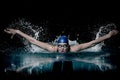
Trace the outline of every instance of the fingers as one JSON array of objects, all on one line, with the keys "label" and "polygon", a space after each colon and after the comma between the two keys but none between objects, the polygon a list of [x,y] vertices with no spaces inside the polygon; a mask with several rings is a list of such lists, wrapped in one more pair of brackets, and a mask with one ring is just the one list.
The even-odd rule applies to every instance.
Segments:
[{"label": "fingers", "polygon": [[120,32],[117,30],[113,30],[114,34],[118,34]]},{"label": "fingers", "polygon": [[10,35],[11,32],[5,29],[4,32],[9,33]]},{"label": "fingers", "polygon": [[11,34],[16,31],[13,29],[8,28],[4,30],[5,32],[10,34],[11,32]]},{"label": "fingers", "polygon": [[117,30],[113,30],[109,33],[112,35],[116,35],[120,32]]},{"label": "fingers", "polygon": [[9,31],[9,28],[5,28],[7,29],[4,29],[4,31]]},{"label": "fingers", "polygon": [[4,33],[5,32],[9,34],[12,34],[11,37],[12,40],[15,34],[14,29],[6,28],[8,29],[4,29]]},{"label": "fingers", "polygon": [[116,29],[116,33],[119,33],[118,29],[117,31]]},{"label": "fingers", "polygon": [[14,33],[11,37],[12,40],[13,38],[15,34]]}]

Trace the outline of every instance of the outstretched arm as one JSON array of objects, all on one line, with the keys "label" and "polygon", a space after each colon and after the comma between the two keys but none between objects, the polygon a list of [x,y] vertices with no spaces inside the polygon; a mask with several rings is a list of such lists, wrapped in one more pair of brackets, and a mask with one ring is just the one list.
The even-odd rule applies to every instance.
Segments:
[{"label": "outstretched arm", "polygon": [[110,38],[118,33],[118,31],[117,30],[113,30],[111,31],[107,34],[101,37],[99,37],[99,38],[86,43],[81,44],[72,46],[71,48],[71,52],[75,52],[81,50],[94,46],[99,43],[105,40]]},{"label": "outstretched arm", "polygon": [[51,45],[50,45],[47,43],[42,42],[37,40],[26,34],[19,30],[13,29],[5,29],[4,31],[9,34],[12,34],[11,38],[13,38],[14,35],[17,34],[23,37],[29,41],[29,42],[38,46],[51,52],[54,52],[55,51],[55,47]]}]

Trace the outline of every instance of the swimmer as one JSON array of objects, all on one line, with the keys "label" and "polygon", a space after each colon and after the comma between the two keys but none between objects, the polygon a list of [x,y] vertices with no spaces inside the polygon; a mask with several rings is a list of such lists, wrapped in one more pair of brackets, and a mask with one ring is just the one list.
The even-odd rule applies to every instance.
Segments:
[{"label": "swimmer", "polygon": [[51,45],[47,43],[40,41],[37,40],[21,31],[16,29],[8,28],[3,31],[7,32],[5,33],[12,34],[11,38],[13,38],[14,34],[15,36],[16,34],[21,36],[27,40],[31,43],[40,47],[50,52],[56,52],[63,53],[72,52],[76,52],[87,48],[92,47],[99,43],[112,37],[113,36],[117,35],[119,32],[118,30],[113,30],[111,31],[107,34],[94,40],[84,43],[76,45],[74,45],[70,46],[69,43],[68,38],[65,36],[60,36],[57,41],[57,45]]}]

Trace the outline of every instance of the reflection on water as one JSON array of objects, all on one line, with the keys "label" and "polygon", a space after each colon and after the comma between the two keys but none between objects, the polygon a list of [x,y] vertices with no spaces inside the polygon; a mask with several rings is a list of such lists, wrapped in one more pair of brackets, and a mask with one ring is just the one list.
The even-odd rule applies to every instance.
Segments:
[{"label": "reflection on water", "polygon": [[61,72],[65,70],[64,68],[67,67],[71,67],[73,71],[85,70],[90,71],[104,71],[113,70],[117,68],[117,65],[116,65],[112,63],[111,62],[110,56],[112,56],[113,55],[107,52],[88,52],[72,53],[61,54],[59,53],[36,53],[32,54],[24,51],[22,52],[15,52],[6,56],[6,63],[5,72],[10,71],[23,72],[27,72],[28,74],[32,74],[34,71],[34,73],[38,73],[53,72],[55,69],[56,71],[55,67],[59,68],[57,67],[59,66],[60,68],[59,69]]}]

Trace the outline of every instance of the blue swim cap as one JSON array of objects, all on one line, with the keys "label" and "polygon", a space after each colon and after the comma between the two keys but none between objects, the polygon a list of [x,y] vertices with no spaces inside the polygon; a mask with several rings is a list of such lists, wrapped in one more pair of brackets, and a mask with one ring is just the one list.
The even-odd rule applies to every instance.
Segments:
[{"label": "blue swim cap", "polygon": [[59,43],[68,43],[68,38],[65,36],[60,36],[57,41]]}]

